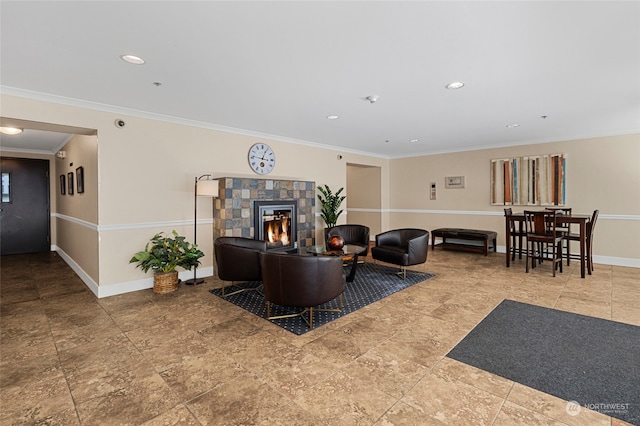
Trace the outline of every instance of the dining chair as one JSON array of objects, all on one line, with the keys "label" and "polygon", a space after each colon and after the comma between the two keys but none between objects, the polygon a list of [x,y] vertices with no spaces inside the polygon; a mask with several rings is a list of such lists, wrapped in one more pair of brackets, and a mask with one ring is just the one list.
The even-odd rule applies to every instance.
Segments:
[{"label": "dining chair", "polygon": [[[565,223],[557,225],[557,231],[562,234],[565,238],[565,246],[567,262],[567,265],[570,265],[570,241],[568,238],[568,236],[571,231],[570,227],[571,223]],[[566,215],[571,216],[572,212],[572,208],[568,207],[546,207],[545,210],[556,211],[558,215]]]},{"label": "dining chair", "polygon": [[[586,254],[587,270],[588,274],[591,275],[593,270],[592,250],[593,244],[593,237],[595,225],[600,211],[595,209],[590,220],[586,225],[586,236],[585,240],[586,250],[585,249]],[[571,241],[580,241],[580,233],[569,233],[566,238]],[[571,257],[575,259],[580,259],[579,254],[570,254]]]},{"label": "dining chair", "polygon": [[518,258],[522,260],[522,253],[523,239],[526,235],[526,231],[521,231],[519,226],[516,226],[516,222],[510,221],[510,217],[513,213],[512,208],[504,208],[505,221],[506,220],[509,222],[511,239],[511,252],[512,260],[515,260],[516,251],[518,254]]},{"label": "dining chair", "polygon": [[524,210],[527,247],[526,252],[526,272],[529,273],[529,259],[531,256],[531,267],[535,268],[537,259],[541,263],[546,257],[543,248],[547,246],[551,247],[551,255],[553,275],[555,278],[557,265],[562,273],[562,241],[566,238],[556,231],[556,216],[557,212],[552,210],[536,211],[532,211]]}]

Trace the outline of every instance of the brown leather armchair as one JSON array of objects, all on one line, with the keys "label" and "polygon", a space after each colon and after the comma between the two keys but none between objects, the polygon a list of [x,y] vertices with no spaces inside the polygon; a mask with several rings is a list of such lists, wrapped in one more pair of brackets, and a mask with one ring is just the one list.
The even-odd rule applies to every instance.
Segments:
[{"label": "brown leather armchair", "polygon": [[[260,254],[264,295],[267,301],[267,319],[273,319],[300,316],[307,322],[309,328],[313,328],[313,310],[337,312],[341,312],[343,307],[342,296],[346,286],[341,257],[325,256],[308,256],[266,252]],[[304,308],[301,312],[294,314],[271,316],[271,303],[287,307],[297,307]],[[339,296],[339,309],[325,309],[316,307],[332,300]],[[309,312],[308,320],[304,315]]]},{"label": "brown leather armchair", "polygon": [[376,235],[375,240],[375,246],[371,248],[371,253],[374,260],[390,263],[401,267],[400,274],[406,279],[407,266],[410,266],[425,263],[427,259],[429,232],[423,229],[406,228],[400,229],[392,230]]},{"label": "brown leather armchair", "polygon": [[239,289],[230,293],[225,293],[226,286],[222,288],[222,296],[225,297],[244,291],[257,289],[254,287],[242,287],[239,283],[250,281],[261,281],[262,277],[260,263],[260,253],[266,251],[266,242],[242,237],[220,237],[215,240],[214,246],[218,277],[223,281],[231,281],[230,287],[238,287]]},{"label": "brown leather armchair", "polygon": [[361,259],[367,256],[369,250],[370,230],[367,226],[355,224],[345,224],[341,225],[337,225],[327,230],[325,238],[325,242],[329,240],[330,237],[337,235],[343,238],[346,244],[358,244],[366,247],[365,251],[359,255]]}]

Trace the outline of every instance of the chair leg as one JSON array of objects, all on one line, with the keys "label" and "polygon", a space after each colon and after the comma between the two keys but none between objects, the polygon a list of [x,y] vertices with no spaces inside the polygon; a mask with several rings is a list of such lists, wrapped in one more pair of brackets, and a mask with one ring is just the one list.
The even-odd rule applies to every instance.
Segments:
[{"label": "chair leg", "polygon": [[310,307],[309,310],[309,328],[312,329],[313,327],[313,307]]},{"label": "chair leg", "polygon": [[[522,252],[523,236],[521,235],[520,234],[518,238],[519,240],[518,250],[519,254],[519,259],[522,259]],[[515,257],[515,253],[514,251],[514,255]]]},{"label": "chair leg", "polygon": [[406,276],[407,268],[405,266],[401,266],[399,271],[395,274],[400,276],[404,279],[402,280],[406,280]]},{"label": "chair leg", "polygon": [[552,274],[554,278],[556,275],[557,264],[556,261],[556,255],[557,248],[558,248],[556,244],[553,244],[552,253]]},{"label": "chair leg", "polygon": [[555,277],[558,266],[561,273],[563,272],[562,245],[562,240],[555,244],[552,245],[552,259],[553,277]]}]

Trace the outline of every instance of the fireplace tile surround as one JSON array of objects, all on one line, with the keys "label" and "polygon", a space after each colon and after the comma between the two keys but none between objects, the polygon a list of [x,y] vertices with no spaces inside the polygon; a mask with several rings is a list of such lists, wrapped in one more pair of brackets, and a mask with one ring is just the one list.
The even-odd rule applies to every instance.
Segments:
[{"label": "fireplace tile surround", "polygon": [[298,200],[297,245],[303,247],[315,245],[315,209],[316,189],[315,182],[307,181],[256,179],[250,178],[223,177],[217,179],[219,183],[219,195],[214,201],[213,224],[213,239],[223,236],[230,236],[250,238],[254,238],[255,232],[253,225],[254,201]]}]

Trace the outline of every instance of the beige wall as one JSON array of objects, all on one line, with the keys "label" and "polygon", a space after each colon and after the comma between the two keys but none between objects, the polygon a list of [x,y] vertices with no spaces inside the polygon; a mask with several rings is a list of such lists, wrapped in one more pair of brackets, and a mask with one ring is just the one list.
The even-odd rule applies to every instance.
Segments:
[{"label": "beige wall", "polygon": [[[608,259],[640,259],[637,237],[640,233],[640,204],[639,135],[592,139],[390,160],[378,157],[264,138],[257,135],[236,134],[164,121],[11,96],[1,95],[2,116],[97,130],[97,142],[93,145],[73,140],[68,150],[74,152],[76,142],[88,149],[79,161],[90,163],[92,145],[97,151],[97,163],[85,167],[86,197],[74,199],[75,207],[58,206],[56,210],[71,217],[56,220],[58,229],[56,243],[65,248],[71,262],[95,293],[101,296],[151,287],[151,277],[128,263],[132,254],[140,249],[154,233],[174,229],[191,239],[193,232],[193,178],[209,172],[215,176],[255,176],[248,167],[247,152],[254,142],[268,142],[276,152],[277,164],[270,177],[281,179],[300,179],[316,181],[316,185],[328,184],[333,188],[346,187],[348,198],[347,164],[375,167],[379,170],[380,188],[372,199],[379,197],[380,230],[411,226],[432,229],[443,226],[460,226],[498,230],[502,238],[502,208],[489,205],[489,159],[523,155],[564,152],[567,156],[567,182],[568,204],[578,212],[590,212],[597,207],[603,215],[596,231],[595,254]],[[202,236],[212,235],[212,204],[200,202],[198,206],[198,244],[206,254],[199,272],[213,274],[212,241]],[[461,190],[444,189],[444,176],[466,175],[466,188]],[[438,199],[430,202],[428,195],[428,182],[438,182]],[[97,195],[97,210],[90,206],[88,190]],[[126,120],[125,128],[117,128],[113,123],[118,118]],[[368,204],[372,200],[360,199],[359,190],[353,202]],[[52,181],[52,193],[57,193],[57,173]],[[317,215],[316,227],[319,234],[324,226]]]},{"label": "beige wall", "polygon": [[[329,184],[332,188],[346,187],[346,163],[351,163],[382,167],[389,163],[386,159],[247,135],[189,126],[170,122],[88,109],[12,96],[2,95],[2,116],[97,130],[97,173],[95,177],[98,190],[97,219],[90,210],[61,208],[72,218],[59,218],[58,225],[65,233],[57,237],[70,257],[69,261],[86,274],[83,278],[94,281],[90,286],[96,294],[105,295],[151,287],[150,274],[145,275],[128,262],[132,254],[141,249],[154,233],[162,231],[169,232],[174,229],[189,238],[193,236],[193,181],[195,176],[210,173],[215,177],[230,176],[255,176],[248,167],[247,154],[252,143],[263,142],[269,143],[276,153],[276,167],[269,177],[280,179],[301,179],[315,181],[317,185]],[[198,207],[198,244],[205,253],[200,270],[212,274],[212,241],[202,236],[212,235],[212,203],[199,202]],[[98,245],[98,254],[88,263],[84,258],[84,254],[95,252],[94,244]],[[127,122],[123,129],[113,125],[117,117]],[[318,216],[315,224],[320,233],[324,226]]]},{"label": "beige wall", "polygon": [[[565,153],[567,158],[567,205],[573,208],[573,212],[591,214],[595,208],[600,210],[600,217],[595,231],[594,254],[604,260],[608,258],[623,258],[622,263],[638,263],[640,259],[640,246],[637,242],[640,232],[640,134],[568,141],[407,158],[392,160],[390,166],[390,228],[414,226],[429,229],[444,227],[464,227],[495,230],[499,233],[498,245],[504,245],[504,232],[503,207],[490,205],[490,159],[540,154]],[[448,189],[444,188],[445,176],[465,176],[465,189]],[[429,200],[429,182],[437,182],[437,200]],[[525,206],[513,206],[514,211],[523,211]]]},{"label": "beige wall", "polygon": [[[98,265],[99,247],[97,228],[98,222],[98,167],[97,136],[75,135],[62,149],[66,155],[64,159],[55,158],[55,171],[53,178],[56,188],[54,193],[56,202],[55,217],[56,227],[59,231],[54,243],[58,249],[63,251],[95,283],[100,282]],[[61,195],[59,175],[64,175],[68,178],[68,173],[74,173],[74,194],[70,195],[67,190],[65,195]],[[84,167],[84,193],[77,193],[77,167]]]},{"label": "beige wall", "polygon": [[347,214],[346,222],[367,225],[370,229],[370,239],[382,231],[381,188],[381,168],[377,167],[349,164],[347,167],[347,183],[348,195],[346,200]]}]

